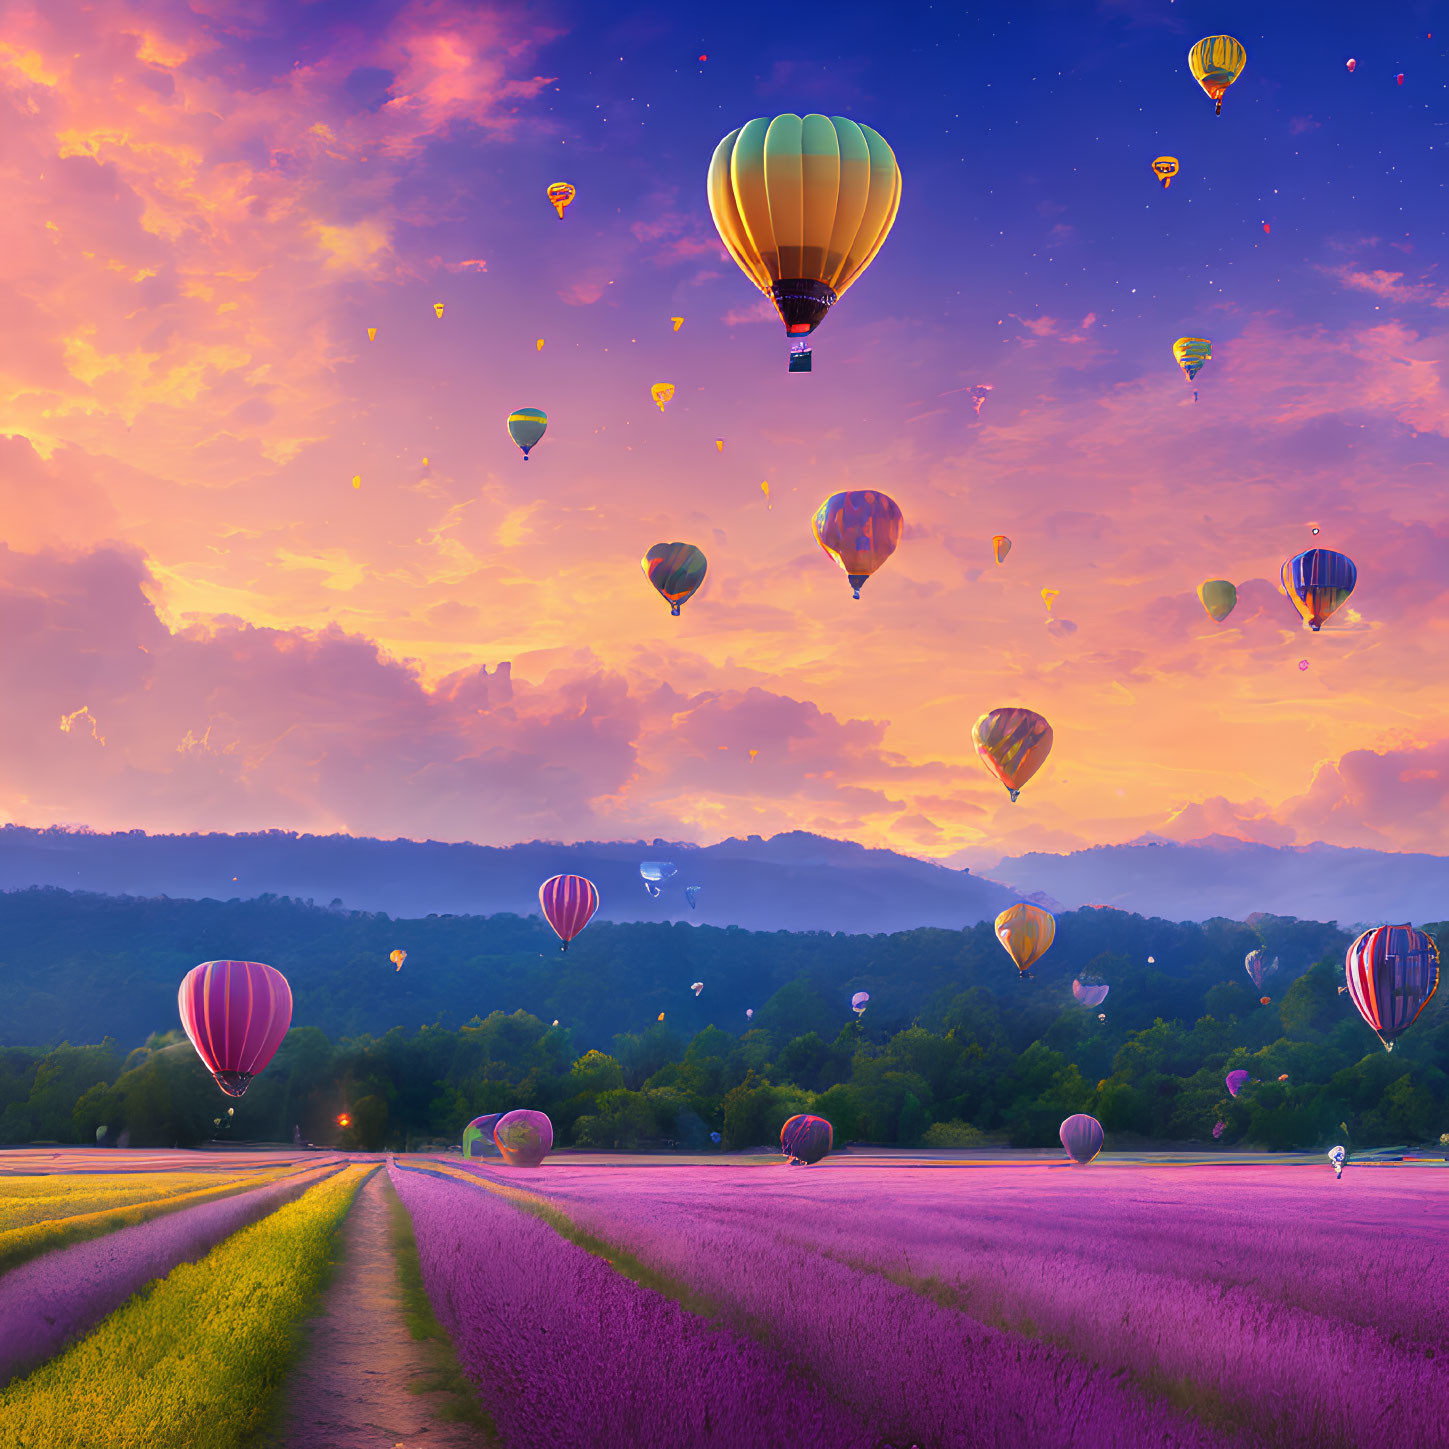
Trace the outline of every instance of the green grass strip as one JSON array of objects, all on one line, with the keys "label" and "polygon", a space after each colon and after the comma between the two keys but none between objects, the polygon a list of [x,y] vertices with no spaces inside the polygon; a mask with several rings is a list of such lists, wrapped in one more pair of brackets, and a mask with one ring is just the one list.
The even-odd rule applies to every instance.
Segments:
[{"label": "green grass strip", "polygon": [[410,1216],[389,1180],[384,1177],[391,1240],[406,1321],[411,1337],[424,1345],[430,1364],[429,1374],[408,1384],[409,1392],[439,1396],[428,1405],[437,1418],[471,1425],[480,1431],[484,1443],[495,1446],[500,1442],[496,1426],[476,1395],[477,1391],[460,1366],[452,1341],[435,1316],[422,1279],[421,1264]]},{"label": "green grass strip", "polygon": [[283,1168],[258,1173],[240,1180],[229,1178],[218,1184],[178,1194],[57,1219],[51,1219],[0,1232],[0,1274],[43,1254],[74,1243],[96,1238],[177,1210],[262,1187],[291,1173],[295,1169]]},{"label": "green grass strip", "polygon": [[0,1394],[0,1449],[196,1449],[243,1449],[274,1422],[277,1395],[298,1348],[298,1327],[312,1309],[332,1270],[334,1238],[371,1166],[353,1166],[306,1191],[302,1197],[230,1237],[199,1262],[183,1264],[139,1292],[89,1336]]}]

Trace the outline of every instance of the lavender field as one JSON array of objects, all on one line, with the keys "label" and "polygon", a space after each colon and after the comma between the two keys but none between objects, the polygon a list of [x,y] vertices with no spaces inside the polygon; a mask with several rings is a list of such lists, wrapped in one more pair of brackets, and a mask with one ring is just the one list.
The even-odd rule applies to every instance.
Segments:
[{"label": "lavender field", "polygon": [[[451,1180],[393,1167],[416,1224],[427,1284],[488,1407],[548,1403],[550,1437],[605,1445],[858,1443],[931,1446],[1241,1445],[1276,1449],[1447,1445],[1449,1311],[1435,1265],[1449,1247],[1449,1175],[1440,1166],[1352,1166],[1341,1181],[1319,1165],[969,1164],[856,1165],[837,1158],[815,1168],[572,1164],[556,1159],[532,1174],[491,1166],[441,1167]],[[717,1329],[705,1340],[668,1303],[671,1298]],[[732,1420],[721,1424],[714,1406],[733,1375]],[[718,1427],[712,1435],[677,1417],[684,1407]],[[559,1236],[585,1237],[591,1254]]]}]

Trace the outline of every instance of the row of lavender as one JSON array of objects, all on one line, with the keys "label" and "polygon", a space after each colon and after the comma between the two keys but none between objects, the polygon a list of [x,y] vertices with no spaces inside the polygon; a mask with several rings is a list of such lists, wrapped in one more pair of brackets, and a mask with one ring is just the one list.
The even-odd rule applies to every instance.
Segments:
[{"label": "row of lavender", "polygon": [[[542,1174],[527,1181],[607,1242],[618,1243],[664,1275],[663,1285],[712,1303],[714,1322],[683,1310],[670,1296],[639,1286],[495,1192],[506,1176],[479,1170],[477,1187],[394,1165],[394,1180],[412,1215],[428,1291],[506,1444],[570,1442],[604,1445],[805,1445],[1038,1446],[1159,1445],[1196,1449],[1250,1442],[1204,1425],[1122,1382],[1121,1377],[1049,1344],[991,1326],[906,1287],[779,1238],[772,1205],[755,1197],[772,1173],[724,1174],[701,1168],[699,1201],[674,1201],[652,1174],[580,1170],[568,1191],[548,1190]],[[702,1210],[709,1195],[730,1179],[743,1184],[714,1218]]]},{"label": "row of lavender", "polygon": [[[851,1377],[906,1413],[934,1442],[997,1443],[994,1407],[1030,1395],[1035,1418],[1018,1443],[1175,1442],[1136,1431],[1100,1439],[1121,1375],[1253,1445],[1370,1448],[1449,1445],[1441,1404],[1449,1401],[1449,1308],[1428,1265],[1441,1260],[1449,1239],[1445,1177],[1435,1171],[1367,1170],[1341,1182],[1285,1167],[1150,1169],[1136,1166],[1050,1173],[1005,1169],[721,1173],[700,1168],[629,1176],[596,1168],[540,1178],[538,1187],[577,1223],[755,1322],[772,1326],[825,1382],[845,1394]],[[981,1420],[960,1441],[943,1437],[963,1417]]]}]

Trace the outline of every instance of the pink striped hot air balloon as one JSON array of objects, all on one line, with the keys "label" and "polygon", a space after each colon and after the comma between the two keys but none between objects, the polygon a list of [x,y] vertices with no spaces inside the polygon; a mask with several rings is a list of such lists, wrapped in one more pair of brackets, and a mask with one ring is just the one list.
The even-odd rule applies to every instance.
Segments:
[{"label": "pink striped hot air balloon", "polygon": [[585,877],[574,875],[557,875],[544,882],[539,889],[539,899],[546,920],[561,940],[563,951],[567,950],[569,944],[586,926],[599,907],[600,899],[597,888]]},{"label": "pink striped hot air balloon", "polygon": [[181,1021],[192,1044],[224,1093],[238,1098],[244,1095],[252,1078],[266,1067],[288,1032],[292,1011],[292,995],[286,978],[271,966],[251,961],[220,960],[203,963],[192,969],[181,982],[178,998]]}]

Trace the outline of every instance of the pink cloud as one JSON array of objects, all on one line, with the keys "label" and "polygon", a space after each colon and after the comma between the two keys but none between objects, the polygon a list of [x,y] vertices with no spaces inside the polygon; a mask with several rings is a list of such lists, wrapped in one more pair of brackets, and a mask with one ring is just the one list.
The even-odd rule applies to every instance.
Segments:
[{"label": "pink cloud", "polygon": [[1394,272],[1378,269],[1366,271],[1345,265],[1340,267],[1324,269],[1344,286],[1352,290],[1364,291],[1400,305],[1422,304],[1438,309],[1449,309],[1449,290],[1426,282],[1405,282],[1403,272]]}]

